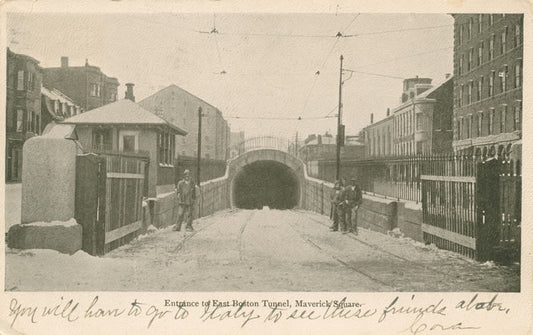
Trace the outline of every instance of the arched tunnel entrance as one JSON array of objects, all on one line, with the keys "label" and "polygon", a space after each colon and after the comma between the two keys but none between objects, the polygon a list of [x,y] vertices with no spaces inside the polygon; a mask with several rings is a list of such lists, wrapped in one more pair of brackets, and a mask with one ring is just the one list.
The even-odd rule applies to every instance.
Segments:
[{"label": "arched tunnel entrance", "polygon": [[276,161],[266,160],[259,160],[242,167],[235,177],[233,183],[233,202],[236,207],[246,209],[250,209],[263,208],[264,205],[274,209],[289,209],[298,206],[300,197],[300,186],[299,180],[294,170],[282,163]]}]

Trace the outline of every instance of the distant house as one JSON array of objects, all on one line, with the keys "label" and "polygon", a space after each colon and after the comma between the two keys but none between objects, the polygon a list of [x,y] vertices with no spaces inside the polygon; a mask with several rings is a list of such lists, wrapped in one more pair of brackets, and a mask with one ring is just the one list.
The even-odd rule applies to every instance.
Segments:
[{"label": "distant house", "polygon": [[178,150],[176,146],[176,136],[185,136],[187,132],[143,108],[129,99],[123,99],[78,115],[65,119],[62,123],[76,125],[76,131],[79,140],[85,151],[116,154],[127,154],[149,158],[149,169],[148,196],[153,197],[160,193],[173,189],[175,176],[174,165]]},{"label": "distant house", "polygon": [[175,85],[170,85],[139,102],[139,105],[153,113],[162,117],[169,121],[176,126],[186,129],[189,134],[181,139],[179,155],[197,157],[198,131],[198,108],[202,107],[202,148],[201,152],[202,158],[221,160],[226,160],[228,157],[228,148],[230,145],[230,128],[227,122],[224,118],[220,110],[198,97]]},{"label": "distant house", "polygon": [[42,126],[42,130],[51,122],[58,122],[62,121],[66,118],[82,113],[83,109],[74,103],[71,99],[61,92],[55,89],[51,90],[45,87],[41,87],[41,112],[42,116],[41,120]]},{"label": "distant house", "polygon": [[69,61],[68,57],[61,57],[61,67],[45,68],[42,69],[43,75],[43,85],[51,89],[57,89],[69,96],[75,103],[87,111],[108,104],[117,100],[117,95],[119,82],[116,78],[107,76],[99,67],[88,64],[87,59],[84,66],[69,66]]},{"label": "distant house", "polygon": [[27,55],[16,53],[7,48],[6,95],[6,137],[5,178],[6,182],[20,182],[22,175],[22,147],[27,138],[40,134],[42,121],[41,118],[41,98],[42,70],[39,65],[39,61]]}]

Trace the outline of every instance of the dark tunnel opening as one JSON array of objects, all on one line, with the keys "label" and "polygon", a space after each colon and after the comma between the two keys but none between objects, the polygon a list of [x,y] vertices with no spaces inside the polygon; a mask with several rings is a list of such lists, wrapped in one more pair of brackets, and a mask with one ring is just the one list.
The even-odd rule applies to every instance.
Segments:
[{"label": "dark tunnel opening", "polygon": [[274,209],[290,209],[298,206],[300,194],[300,187],[297,175],[291,168],[281,163],[274,161],[257,161],[243,167],[241,171],[236,175],[233,184],[233,193],[234,205],[239,208],[248,209],[259,209],[265,206]]}]

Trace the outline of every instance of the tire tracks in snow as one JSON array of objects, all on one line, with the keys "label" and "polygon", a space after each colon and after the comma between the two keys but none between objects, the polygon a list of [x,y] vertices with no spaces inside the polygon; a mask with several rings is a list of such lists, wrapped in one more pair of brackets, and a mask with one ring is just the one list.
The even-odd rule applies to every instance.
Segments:
[{"label": "tire tracks in snow", "polygon": [[216,213],[212,215],[205,217],[199,219],[210,219],[213,221],[198,229],[194,230],[191,234],[186,234],[182,240],[178,244],[171,252],[173,253],[177,253],[182,250],[186,242],[191,239],[199,233],[207,229],[218,222],[218,219],[233,215],[239,212],[239,209],[231,209],[227,211],[220,213]]},{"label": "tire tracks in snow", "polygon": [[[388,251],[370,243],[364,241],[358,238],[352,234],[347,234],[343,236],[345,236],[364,245],[369,248],[375,251],[391,256],[400,260],[406,262],[415,267],[420,268],[438,273],[453,280],[457,280],[457,278],[449,273],[438,269],[434,267],[418,263],[411,260]],[[307,218],[314,222],[324,226],[328,227],[328,225],[308,215],[306,215]],[[490,292],[494,292],[498,291],[491,288],[487,287],[483,285],[477,285],[480,287],[485,289]],[[302,210],[292,210],[291,212],[294,214],[306,214],[306,212]],[[459,260],[467,264],[471,264],[466,261],[459,258]],[[388,286],[393,287],[393,286],[386,284]]]},{"label": "tire tracks in snow", "polygon": [[248,224],[253,218],[257,212],[253,210],[248,213],[248,214],[240,228],[239,233],[238,243],[239,245],[239,259],[242,264],[244,261],[244,242],[243,235],[246,228]]},{"label": "tire tracks in snow", "polygon": [[[380,284],[393,290],[395,289],[395,287],[366,272],[361,270],[338,257],[330,252],[326,251],[315,242],[305,236],[299,229],[295,228],[295,226],[290,220],[288,223],[291,228],[297,235],[301,239],[306,243],[314,248],[319,250],[334,260],[338,263],[352,271],[357,273],[375,282]],[[298,213],[291,211],[290,214],[297,215]]]}]

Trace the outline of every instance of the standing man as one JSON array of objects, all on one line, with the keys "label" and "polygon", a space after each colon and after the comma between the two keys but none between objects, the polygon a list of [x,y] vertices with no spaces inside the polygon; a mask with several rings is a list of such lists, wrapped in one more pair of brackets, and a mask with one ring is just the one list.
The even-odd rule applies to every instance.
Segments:
[{"label": "standing man", "polygon": [[339,180],[335,182],[334,190],[333,188],[330,198],[331,205],[330,218],[333,222],[332,226],[330,228],[331,231],[338,231],[339,225],[339,216],[338,205],[340,204],[341,200],[342,188],[341,183]]},{"label": "standing man", "polygon": [[193,231],[192,224],[192,206],[194,205],[196,194],[195,190],[195,185],[191,182],[190,178],[190,174],[189,170],[185,170],[183,174],[183,179],[179,181],[176,190],[177,194],[178,210],[178,216],[176,225],[174,230],[179,231],[181,230],[181,226],[185,217],[187,221],[186,228],[187,231]]},{"label": "standing man", "polygon": [[[362,201],[362,194],[360,189],[356,183],[356,178],[351,178],[351,184],[345,188],[343,199],[344,199],[345,209],[345,220],[347,228],[349,232],[357,233],[357,211]],[[351,220],[354,219],[355,223]]]},{"label": "standing man", "polygon": [[353,212],[353,219],[352,232],[356,234],[357,236],[358,232],[357,217],[358,210],[363,201],[362,191],[360,186],[359,184],[355,184],[355,189],[356,197],[355,206]]}]

